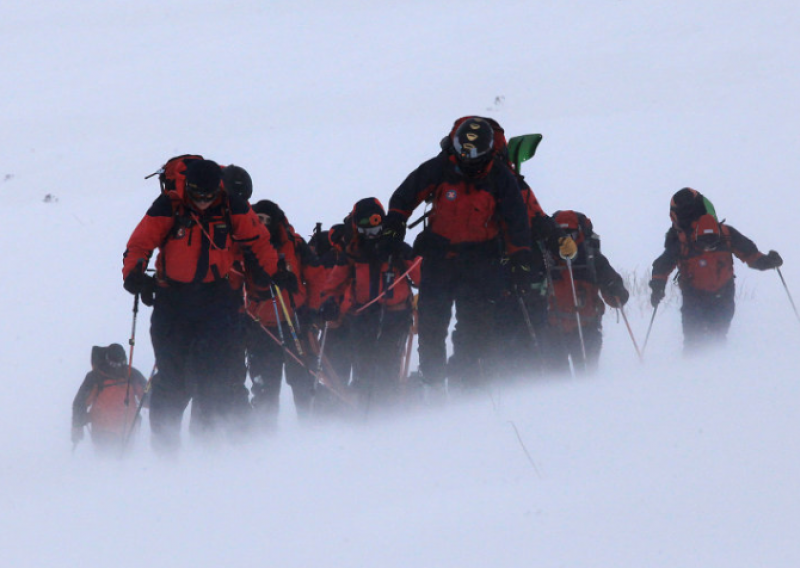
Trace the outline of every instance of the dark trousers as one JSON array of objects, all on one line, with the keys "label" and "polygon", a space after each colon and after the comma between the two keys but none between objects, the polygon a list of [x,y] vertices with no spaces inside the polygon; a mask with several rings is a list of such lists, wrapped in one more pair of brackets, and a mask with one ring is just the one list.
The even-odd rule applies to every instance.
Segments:
[{"label": "dark trousers", "polygon": [[684,353],[689,354],[696,352],[709,345],[724,343],[735,312],[735,286],[733,280],[718,293],[703,292],[687,288],[682,289],[683,304],[681,309],[684,338]]},{"label": "dark trousers", "polygon": [[[568,374],[570,370],[569,363],[571,358],[573,368],[576,374],[591,373],[597,371],[602,344],[602,322],[598,317],[582,325],[580,335],[577,328],[570,331],[565,331],[552,326],[549,333],[545,334],[544,349],[547,371],[554,374]],[[583,347],[581,343],[581,333],[583,341]]]},{"label": "dark trousers", "polygon": [[[287,383],[291,386],[296,410],[299,418],[304,418],[309,414],[313,392],[313,379],[305,367],[301,366],[292,356],[286,353],[282,345],[274,340],[257,322],[250,320],[247,326],[246,337],[248,368],[252,384],[251,391],[253,396],[252,404],[256,421],[265,426],[274,426],[277,419],[282,380],[285,372]],[[279,339],[280,335],[277,327],[266,327],[274,337]],[[300,358],[293,344],[287,334],[287,345],[298,358]],[[288,326],[284,323],[283,333],[290,334]]]},{"label": "dark trousers", "polygon": [[400,401],[400,385],[399,378],[404,350],[411,324],[411,309],[384,310],[382,318],[380,307],[376,305],[363,313],[349,318],[350,333],[353,355],[353,387],[359,394],[359,398],[365,409],[369,409],[373,405],[393,405]]},{"label": "dark trousers", "polygon": [[[419,291],[419,347],[420,369],[426,382],[441,382],[448,376],[457,382],[472,383],[479,381],[484,374],[482,368],[487,362],[492,348],[495,301],[499,298],[502,286],[498,260],[488,255],[474,254],[462,254],[452,259],[426,258],[422,265],[422,278]],[[452,338],[453,354],[448,365],[446,351],[446,340],[454,306],[456,310],[456,323]]]},{"label": "dark trousers", "polygon": [[[524,312],[518,296],[509,293],[504,295],[497,303],[494,322],[495,328],[496,351],[493,357],[493,367],[501,377],[520,378],[540,375],[543,367],[542,355],[549,331],[547,323],[547,298],[537,293],[526,294],[523,298],[525,310]],[[529,329],[525,319],[526,311],[533,331]]]},{"label": "dark trousers", "polygon": [[237,295],[224,280],[217,283],[177,286],[158,290],[151,318],[151,335],[158,371],[153,380],[149,414],[154,448],[158,451],[170,452],[178,449],[183,414],[190,400],[192,401],[192,434],[201,434],[221,425],[232,433],[241,431],[246,423],[249,406],[248,395],[240,369],[244,355],[241,322]]}]

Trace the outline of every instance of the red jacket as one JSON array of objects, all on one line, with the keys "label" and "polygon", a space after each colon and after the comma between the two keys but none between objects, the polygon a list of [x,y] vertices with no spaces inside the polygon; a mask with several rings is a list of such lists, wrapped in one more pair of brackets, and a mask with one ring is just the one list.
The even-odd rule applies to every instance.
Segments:
[{"label": "red jacket", "polygon": [[[358,239],[354,239],[348,248],[347,264],[335,266],[330,273],[322,291],[323,301],[329,297],[343,297],[341,313],[353,312],[383,293],[387,285],[388,262],[379,262],[373,252],[360,247]],[[376,301],[374,305],[383,305],[388,309],[402,309],[409,306],[413,295],[411,284],[417,287],[420,281],[421,263],[417,262],[414,268],[388,292]],[[394,279],[400,278],[420,257],[414,257],[411,247],[404,244],[403,257],[393,262]]]},{"label": "red jacket", "polygon": [[[733,259],[734,255],[752,268],[757,268],[759,259],[765,256],[751,240],[732,227],[723,223],[719,223],[721,234],[719,247],[711,251],[707,251],[698,246],[685,231],[673,227],[667,232],[664,252],[653,262],[652,279],[666,281],[675,268],[679,269],[678,282],[682,291],[718,292],[723,287],[733,281],[734,275]],[[697,222],[692,222],[692,229]]]},{"label": "red jacket", "polygon": [[468,178],[461,174],[453,157],[443,152],[419,166],[395,191],[390,200],[389,212],[407,220],[415,208],[424,201],[432,202],[433,206],[428,219],[428,230],[445,240],[448,245],[486,243],[499,237],[503,224],[506,249],[509,254],[521,249],[530,249],[530,225],[519,187],[510,169],[496,162],[492,162],[484,175],[478,178]]},{"label": "red jacket", "polygon": [[[292,301],[296,308],[307,307],[314,309],[319,309],[320,290],[324,282],[325,272],[303,238],[296,234],[290,226],[282,224],[277,235],[273,235],[272,244],[277,249],[278,257],[286,264],[286,269],[296,275],[298,280],[298,290],[292,295],[285,289],[280,292],[290,317],[294,316]],[[247,309],[249,314],[257,318],[262,324],[273,327],[277,325],[274,306],[269,287],[258,286],[249,276],[247,282]],[[281,321],[287,321],[279,300],[278,309]]]},{"label": "red jacket", "polygon": [[223,193],[218,202],[203,212],[194,210],[187,201],[171,192],[158,197],[133,232],[128,242],[123,261],[123,278],[127,277],[142,258],[148,262],[155,248],[159,250],[156,261],[157,276],[162,286],[171,283],[205,283],[228,278],[232,271],[236,257],[236,247],[241,250],[247,270],[258,272],[261,278],[276,271],[278,256],[269,242],[269,232],[259,221],[247,202],[234,196],[228,197]]}]

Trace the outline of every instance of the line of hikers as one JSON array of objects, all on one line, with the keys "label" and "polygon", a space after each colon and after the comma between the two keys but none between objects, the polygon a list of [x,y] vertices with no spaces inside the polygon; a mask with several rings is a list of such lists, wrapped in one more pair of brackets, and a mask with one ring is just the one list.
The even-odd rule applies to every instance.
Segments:
[{"label": "line of hikers", "polygon": [[[493,119],[471,116],[457,119],[437,155],[415,168],[391,195],[387,212],[376,197],[358,200],[342,223],[323,230],[319,223],[308,243],[298,234],[276,202],[262,199],[250,206],[253,188],[249,174],[237,165],[221,166],[196,154],[172,158],[158,173],[162,191],[131,235],[123,259],[124,287],[152,309],[151,334],[157,369],[148,384],[153,449],[169,455],[179,448],[182,417],[191,400],[190,432],[201,435],[220,430],[236,439],[255,425],[266,430],[275,429],[283,374],[291,388],[299,419],[349,408],[360,414],[400,404],[423,383],[428,399],[443,399],[446,388],[471,389],[500,378],[596,370],[602,345],[602,317],[606,306],[622,309],[630,294],[604,254],[588,216],[570,209],[546,215],[520,171],[522,163],[533,155],[541,135],[527,135],[506,140],[504,131]],[[708,199],[686,187],[673,195],[665,252],[653,263],[652,300],[654,310],[664,295],[668,275],[678,266],[686,349],[725,335],[734,312],[733,254],[760,271],[781,266],[782,260],[774,250],[765,255],[735,229],[718,221]],[[73,441],[80,436],[93,400],[84,385],[74,401]],[[410,216],[425,202],[424,227],[411,246],[404,241]],[[413,333],[419,335],[419,370],[409,378]],[[446,343],[455,309],[451,356]],[[137,372],[135,396],[145,395]],[[154,274],[147,268],[155,251]]]}]

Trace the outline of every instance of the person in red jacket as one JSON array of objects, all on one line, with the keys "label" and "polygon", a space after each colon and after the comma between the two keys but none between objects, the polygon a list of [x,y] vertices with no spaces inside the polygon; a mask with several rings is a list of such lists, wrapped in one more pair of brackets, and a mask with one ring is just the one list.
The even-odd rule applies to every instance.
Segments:
[{"label": "person in red jacket", "polygon": [[[691,354],[710,344],[719,344],[725,341],[735,310],[734,255],[751,268],[763,271],[780,267],[784,261],[774,249],[767,254],[761,253],[753,242],[733,227],[717,220],[713,207],[693,189],[684,188],[673,196],[671,207],[672,226],[666,234],[664,252],[652,263],[651,302],[654,310],[664,297],[667,280],[674,269],[678,268],[677,280],[683,299],[681,310],[685,354]],[[684,202],[700,204],[691,215],[680,207]]]},{"label": "person in red jacket", "polygon": [[[485,379],[482,372],[493,349],[492,335],[494,303],[502,293],[503,280],[500,262],[503,256],[508,256],[515,288],[524,294],[531,287],[531,245],[530,224],[517,181],[509,168],[496,159],[493,128],[486,119],[471,116],[458,127],[452,137],[452,143],[435,157],[423,163],[407,177],[392,195],[384,227],[381,249],[391,251],[404,241],[406,220],[423,201],[432,204],[425,229],[417,238],[413,250],[424,258],[419,296],[419,355],[422,380],[431,385],[442,385],[447,378],[466,386],[475,385]],[[448,364],[446,342],[454,303],[456,308],[456,327],[452,337],[453,353]]]},{"label": "person in red jacket", "polygon": [[114,343],[106,347],[93,346],[91,356],[92,370],[86,375],[73,401],[72,424],[72,441],[76,446],[83,438],[85,426],[89,426],[92,443],[97,453],[105,456],[120,457],[126,440],[133,432],[137,408],[145,395],[146,380],[137,369],[128,367],[127,358],[124,348],[119,344]]},{"label": "person in red jacket", "polygon": [[[324,349],[325,371],[332,375],[339,385],[347,386],[351,379],[353,359],[350,338],[349,322],[341,316],[337,320],[328,322]],[[345,251],[347,244],[345,233],[351,233],[350,227],[346,232],[344,223],[333,224],[327,231],[316,230],[309,241],[309,246],[315,253],[324,272],[323,287],[332,272],[339,266],[349,264]],[[320,414],[324,413],[335,414],[345,410],[339,397],[324,390],[318,390],[315,394],[315,413]],[[341,305],[344,299],[344,294],[334,297],[342,314]]]},{"label": "person in red jacket", "polygon": [[549,303],[548,318],[551,332],[544,336],[543,346],[549,369],[556,372],[569,372],[570,358],[575,374],[597,371],[602,344],[602,320],[606,304],[613,308],[620,308],[628,302],[629,294],[620,276],[600,249],[600,238],[594,231],[591,221],[585,214],[571,209],[554,212],[553,218],[560,228],[569,234],[577,245],[577,254],[568,267],[565,259],[547,252],[552,284],[552,289],[548,295]]},{"label": "person in red jacket", "polygon": [[[248,273],[256,282],[267,283],[277,268],[277,255],[269,241],[270,235],[246,202],[237,196],[227,194],[221,187],[222,169],[212,160],[195,160],[187,167],[182,188],[161,193],[131,235],[123,259],[124,288],[132,294],[140,294],[144,303],[153,305],[151,334],[158,372],[153,379],[150,414],[153,448],[160,453],[172,453],[179,448],[182,416],[188,404],[192,400],[192,434],[203,434],[219,424],[233,433],[241,432],[248,420],[249,398],[240,369],[244,355],[240,309],[242,296],[229,282],[237,256],[234,252],[234,241]],[[149,259],[157,248],[155,278],[145,272]]]},{"label": "person in red jacket", "polygon": [[382,233],[385,211],[377,198],[360,199],[354,206],[351,217],[353,237],[346,248],[347,264],[336,266],[331,272],[322,291],[323,302],[320,314],[325,321],[336,321],[339,317],[339,297],[344,296],[342,310],[348,323],[353,356],[353,387],[359,395],[363,409],[367,411],[373,405],[384,406],[396,404],[399,400],[402,357],[411,324],[412,285],[418,285],[420,280],[420,259],[416,258],[410,246],[404,244],[394,248],[388,258],[382,258],[376,248]]},{"label": "person in red jacket", "polygon": [[[313,314],[319,308],[319,294],[324,273],[316,257],[303,238],[296,234],[282,209],[273,201],[261,200],[253,205],[253,210],[270,233],[270,242],[279,255],[278,270],[273,276],[273,285],[260,286],[249,277],[247,283],[247,313],[252,317],[247,325],[246,338],[249,372],[252,383],[252,404],[258,421],[263,427],[274,428],[277,420],[282,379],[285,372],[287,383],[291,386],[296,410],[299,418],[306,419],[310,413],[314,384],[314,379],[306,365],[310,362],[306,333],[310,330]],[[293,329],[301,350],[299,353],[291,335]],[[272,338],[285,339],[281,345]]]}]

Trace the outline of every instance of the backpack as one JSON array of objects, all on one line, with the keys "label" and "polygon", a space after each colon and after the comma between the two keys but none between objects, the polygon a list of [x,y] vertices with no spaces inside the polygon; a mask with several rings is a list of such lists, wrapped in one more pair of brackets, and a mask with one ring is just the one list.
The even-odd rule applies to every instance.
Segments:
[{"label": "backpack", "polygon": [[681,230],[677,230],[680,246],[680,250],[678,279],[681,284],[700,291],[717,293],[734,279],[733,258],[730,243],[730,232],[723,222],[718,222],[712,214],[704,214],[693,223],[689,232]]},{"label": "backpack", "polygon": [[688,230],[700,217],[707,214],[712,215],[716,221],[716,213],[713,205],[703,194],[689,187],[684,187],[673,195],[670,201],[670,218],[675,228],[678,229]]},{"label": "backpack", "polygon": [[184,174],[189,164],[195,161],[204,160],[203,155],[183,154],[169,159],[160,169],[145,177],[146,180],[158,174],[162,193],[176,192],[182,199],[184,190],[185,178]]},{"label": "backpack", "polygon": [[92,346],[91,359],[92,371],[97,378],[86,402],[88,409],[88,423],[91,424],[93,436],[99,432],[105,432],[110,434],[121,435],[129,429],[134,417],[138,399],[143,395],[142,389],[133,381],[129,381],[126,364],[121,368],[119,374],[109,374],[109,368],[106,356],[110,347]]}]

